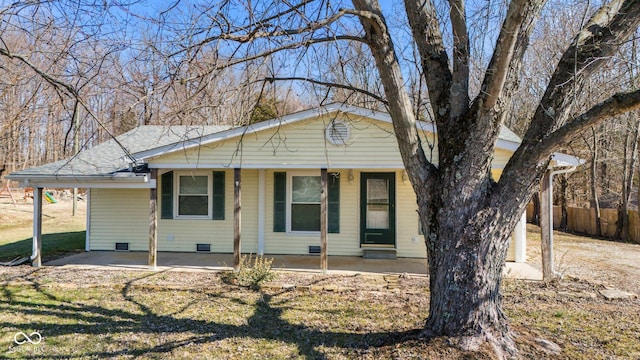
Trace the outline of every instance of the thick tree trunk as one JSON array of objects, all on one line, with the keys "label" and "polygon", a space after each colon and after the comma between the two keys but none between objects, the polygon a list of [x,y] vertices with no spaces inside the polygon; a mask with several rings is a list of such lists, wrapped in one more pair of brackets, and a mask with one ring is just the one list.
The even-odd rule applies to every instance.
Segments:
[{"label": "thick tree trunk", "polygon": [[508,245],[508,237],[498,236],[508,231],[503,224],[495,224],[478,230],[471,225],[464,226],[463,221],[456,221],[452,219],[446,224],[441,224],[446,231],[441,231],[436,238],[429,241],[429,248],[438,250],[429,252],[430,296],[430,315],[426,322],[425,333],[430,336],[443,336],[457,337],[463,349],[477,349],[481,343],[490,343],[498,354],[514,354],[515,350],[512,334],[507,324],[507,320],[501,308],[502,299],[499,291],[501,283],[503,265]]}]

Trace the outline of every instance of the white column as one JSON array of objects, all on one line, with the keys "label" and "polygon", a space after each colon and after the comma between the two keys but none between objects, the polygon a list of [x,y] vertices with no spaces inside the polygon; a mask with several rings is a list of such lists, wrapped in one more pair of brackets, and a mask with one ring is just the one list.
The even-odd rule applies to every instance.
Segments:
[{"label": "white column", "polygon": [[515,231],[514,229],[515,235],[515,263],[526,263],[526,211],[525,211],[516,226]]},{"label": "white column", "polygon": [[91,211],[91,188],[87,188],[86,195],[86,226],[85,247],[85,251],[90,251],[90,233],[91,221],[90,217]]},{"label": "white column", "polygon": [[258,174],[258,240],[258,255],[264,255],[265,245],[265,224],[266,198],[265,200],[266,192],[266,174],[264,169],[259,169]]},{"label": "white column", "polygon": [[33,200],[34,207],[33,218],[33,249],[31,258],[32,262],[32,266],[36,267],[40,267],[42,265],[41,261],[42,241],[42,201],[43,189],[40,187],[34,187]]}]

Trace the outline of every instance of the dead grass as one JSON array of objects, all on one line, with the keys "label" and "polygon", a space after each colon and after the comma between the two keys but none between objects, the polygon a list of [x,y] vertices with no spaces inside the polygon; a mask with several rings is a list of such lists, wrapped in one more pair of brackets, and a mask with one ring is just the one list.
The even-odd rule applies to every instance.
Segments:
[{"label": "dead grass", "polygon": [[[230,359],[409,359],[490,359],[489,353],[464,353],[450,346],[445,338],[426,341],[417,336],[428,311],[428,280],[423,277],[399,277],[397,288],[389,289],[382,276],[334,276],[284,273],[260,291],[225,284],[217,273],[141,272],[45,268],[38,270],[26,266],[0,270],[0,350],[8,359],[85,358],[107,358],[174,359],[195,358]],[[550,284],[512,280],[504,284],[505,309],[517,333],[520,356],[527,358],[593,359],[636,358],[640,355],[640,300],[607,301],[597,292],[603,286],[575,280]],[[16,345],[12,338],[18,330],[27,333],[38,331],[44,336],[44,343]],[[538,344],[538,338],[554,341],[562,347],[562,354],[549,355]]]}]

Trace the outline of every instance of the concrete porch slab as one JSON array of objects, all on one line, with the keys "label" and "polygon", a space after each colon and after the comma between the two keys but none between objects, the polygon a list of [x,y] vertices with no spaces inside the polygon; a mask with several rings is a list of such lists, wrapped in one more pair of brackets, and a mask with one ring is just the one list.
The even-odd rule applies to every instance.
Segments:
[{"label": "concrete porch slab", "polygon": [[[392,260],[388,259],[365,259],[361,257],[343,256],[328,256],[328,274],[376,273],[381,274],[404,273],[427,276],[427,259],[401,258]],[[73,255],[47,262],[46,266],[76,267],[81,268],[137,270],[147,271],[148,252],[92,251]],[[157,256],[157,270],[168,271],[220,271],[232,269],[233,261],[233,254],[193,253],[159,252]],[[289,255],[266,255],[274,260],[272,266],[275,270],[283,271],[321,273],[319,256]],[[504,273],[505,277],[532,280],[542,280],[542,273],[526,263],[514,263],[508,262],[505,266]]]}]

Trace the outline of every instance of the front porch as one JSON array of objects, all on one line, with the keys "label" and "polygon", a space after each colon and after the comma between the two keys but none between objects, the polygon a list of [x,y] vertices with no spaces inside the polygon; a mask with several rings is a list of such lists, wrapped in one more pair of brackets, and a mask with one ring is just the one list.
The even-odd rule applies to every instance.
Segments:
[{"label": "front porch", "polygon": [[[409,258],[399,258],[394,260],[382,259],[365,259],[361,257],[349,256],[328,256],[328,274],[400,274],[405,273],[418,276],[427,276],[427,259]],[[44,266],[58,266],[72,268],[88,268],[110,270],[119,269],[148,271],[148,252],[141,251],[129,252],[99,251],[91,251],[62,258],[48,262]],[[231,270],[233,265],[233,254],[199,253],[157,252],[157,271],[218,271]],[[272,268],[279,271],[322,273],[319,256],[287,255],[265,255],[274,259]],[[507,262],[504,269],[504,277],[532,280],[541,280],[543,275],[529,264],[521,263]]]}]

